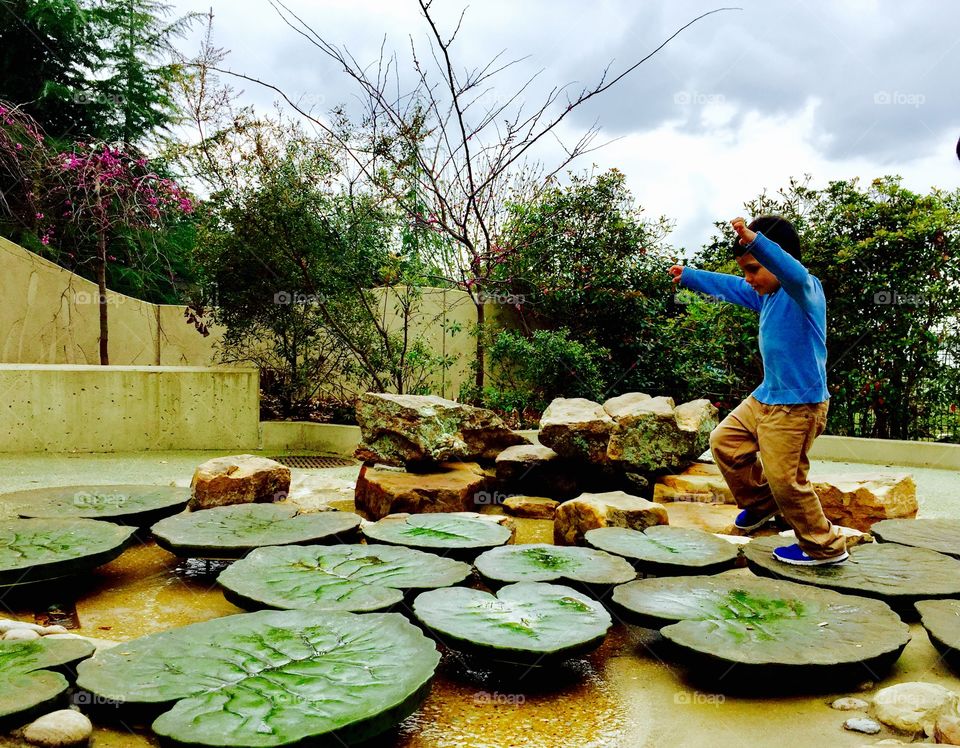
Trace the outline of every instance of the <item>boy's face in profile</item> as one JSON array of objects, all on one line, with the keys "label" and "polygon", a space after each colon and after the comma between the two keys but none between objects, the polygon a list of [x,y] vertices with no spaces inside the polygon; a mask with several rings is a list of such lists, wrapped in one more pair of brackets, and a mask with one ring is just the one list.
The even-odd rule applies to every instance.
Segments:
[{"label": "boy's face in profile", "polygon": [[760,296],[776,292],[780,287],[780,282],[774,275],[767,270],[754,258],[752,254],[746,253],[736,258],[738,264],[743,271],[746,282],[755,289]]}]

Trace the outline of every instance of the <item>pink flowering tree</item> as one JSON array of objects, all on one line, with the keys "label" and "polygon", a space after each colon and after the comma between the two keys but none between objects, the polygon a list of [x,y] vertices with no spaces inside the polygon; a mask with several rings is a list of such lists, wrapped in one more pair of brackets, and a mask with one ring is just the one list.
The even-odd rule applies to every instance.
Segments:
[{"label": "pink flowering tree", "polygon": [[[118,259],[110,253],[111,242],[123,231],[133,230],[162,231],[165,223],[180,214],[193,212],[193,200],[174,181],[155,172],[146,158],[125,152],[108,144],[77,143],[71,151],[60,154],[58,161],[60,172],[59,183],[50,195],[64,231],[70,234],[70,244],[79,251],[85,252],[95,268],[99,297],[100,336],[99,349],[101,364],[108,365],[108,321],[106,291],[107,264]],[[53,241],[57,224],[52,221],[44,227],[41,242],[46,245]]]}]

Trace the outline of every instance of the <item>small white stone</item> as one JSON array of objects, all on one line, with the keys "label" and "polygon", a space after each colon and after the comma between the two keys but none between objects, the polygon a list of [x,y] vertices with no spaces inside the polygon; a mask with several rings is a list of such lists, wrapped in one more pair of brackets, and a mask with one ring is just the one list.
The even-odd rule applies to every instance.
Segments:
[{"label": "small white stone", "polygon": [[61,625],[49,625],[44,627],[40,633],[45,636],[52,634],[62,634],[69,633],[68,629]]},{"label": "small white stone", "polygon": [[15,629],[25,629],[35,631],[40,631],[45,627],[29,622],[6,619],[0,619],[0,634],[4,634]]},{"label": "small white stone", "polygon": [[26,727],[23,733],[24,738],[33,744],[50,748],[56,748],[86,744],[92,735],[93,727],[89,719],[80,712],[69,709],[63,709],[44,715]]},{"label": "small white stone", "polygon": [[847,730],[868,734],[876,734],[880,732],[881,728],[880,724],[873,720],[865,717],[853,717],[845,721],[843,726]]},{"label": "small white stone", "polygon": [[850,697],[844,697],[837,699],[831,703],[831,708],[839,710],[866,710],[869,706],[869,702],[862,699]]},{"label": "small white stone", "polygon": [[6,632],[3,636],[3,641],[18,641],[33,640],[41,638],[41,634],[35,630],[23,628],[15,628]]}]

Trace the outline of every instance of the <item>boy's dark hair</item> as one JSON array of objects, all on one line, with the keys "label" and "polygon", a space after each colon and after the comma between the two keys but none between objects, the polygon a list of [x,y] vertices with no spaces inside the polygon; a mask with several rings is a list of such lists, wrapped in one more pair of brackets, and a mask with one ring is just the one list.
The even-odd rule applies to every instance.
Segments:
[{"label": "boy's dark hair", "polygon": [[[795,228],[791,222],[782,216],[770,215],[763,215],[750,222],[748,228],[753,231],[761,233],[767,238],[776,243],[786,252],[799,261],[802,261],[799,237]],[[740,257],[746,250],[745,246],[740,244],[738,239],[734,239],[734,256]]]}]

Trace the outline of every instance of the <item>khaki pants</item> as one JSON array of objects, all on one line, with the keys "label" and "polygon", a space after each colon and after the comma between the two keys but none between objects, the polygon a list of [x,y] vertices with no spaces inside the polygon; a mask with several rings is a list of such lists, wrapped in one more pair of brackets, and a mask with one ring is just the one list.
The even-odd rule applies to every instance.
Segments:
[{"label": "khaki pants", "polygon": [[765,514],[777,508],[795,532],[801,549],[813,558],[824,558],[838,555],[845,550],[845,540],[836,527],[825,517],[818,497],[807,477],[809,462],[807,454],[814,441],[825,429],[829,400],[812,404],[770,405],[759,402],[751,395],[729,414],[710,435],[710,445],[713,456],[739,507],[757,514]]}]

